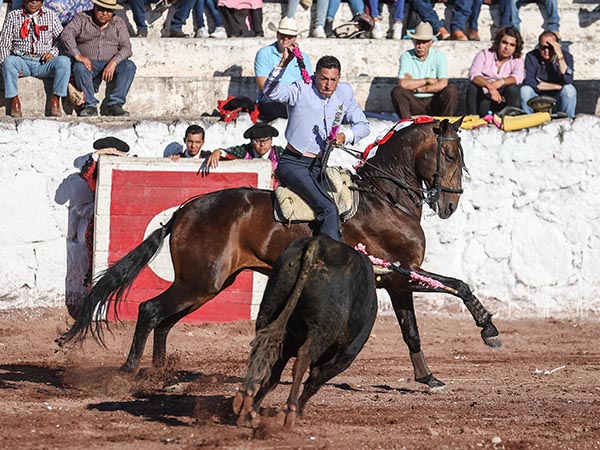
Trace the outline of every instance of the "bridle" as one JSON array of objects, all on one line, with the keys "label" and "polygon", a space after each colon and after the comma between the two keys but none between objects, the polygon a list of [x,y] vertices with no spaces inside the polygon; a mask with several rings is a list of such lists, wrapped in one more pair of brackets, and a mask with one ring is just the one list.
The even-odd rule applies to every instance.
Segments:
[{"label": "bridle", "polygon": [[370,176],[369,178],[375,178],[386,179],[392,182],[406,192],[419,208],[422,204],[434,205],[439,199],[440,193],[444,192],[460,194],[464,192],[462,188],[455,188],[441,184],[441,178],[440,173],[441,169],[442,147],[443,142],[458,142],[460,162],[462,168],[468,172],[464,162],[464,158],[462,146],[460,143],[461,139],[458,135],[449,137],[439,135],[436,139],[436,170],[433,176],[433,180],[432,187],[428,189],[427,187],[417,188],[407,185],[404,181],[384,170],[368,162],[368,160],[362,158],[361,152],[342,146],[338,147],[344,151],[360,160],[363,164],[372,168],[382,174],[378,176]]}]

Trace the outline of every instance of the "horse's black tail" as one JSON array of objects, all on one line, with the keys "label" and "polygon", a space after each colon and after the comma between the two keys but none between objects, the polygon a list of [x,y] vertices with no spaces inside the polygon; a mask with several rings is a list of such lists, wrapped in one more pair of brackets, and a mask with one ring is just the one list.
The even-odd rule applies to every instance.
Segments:
[{"label": "horse's black tail", "polygon": [[159,251],[166,236],[170,234],[173,222],[179,210],[177,210],[166,224],[153,232],[139,245],[131,251],[127,255],[99,274],[91,290],[82,300],[82,304],[74,324],[58,338],[57,342],[61,347],[72,341],[77,342],[83,341],[89,332],[99,344],[104,345],[104,332],[103,327],[110,328],[105,314],[111,305],[118,320],[118,305],[123,299],[132,283],[141,271]]},{"label": "horse's black tail", "polygon": [[271,367],[280,356],[282,348],[284,333],[290,318],[295,310],[309,275],[313,267],[317,250],[319,244],[319,240],[311,240],[304,253],[302,259],[302,266],[294,287],[283,309],[277,318],[266,327],[258,331],[251,343],[251,351],[248,372],[245,383],[246,392],[250,391],[255,392],[256,386],[269,377],[271,373]]}]

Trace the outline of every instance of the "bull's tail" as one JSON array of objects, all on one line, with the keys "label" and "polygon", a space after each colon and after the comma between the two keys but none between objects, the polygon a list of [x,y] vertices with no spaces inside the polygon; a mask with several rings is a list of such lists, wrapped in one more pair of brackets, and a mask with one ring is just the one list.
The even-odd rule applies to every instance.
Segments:
[{"label": "bull's tail", "polygon": [[288,321],[295,310],[305,285],[308,276],[314,264],[315,256],[320,241],[313,240],[309,242],[302,258],[302,266],[294,287],[283,309],[277,318],[266,327],[258,331],[251,343],[251,352],[247,378],[246,379],[246,392],[251,391],[256,392],[256,385],[260,384],[270,376],[272,366],[281,354],[284,334]]},{"label": "bull's tail", "polygon": [[82,304],[74,324],[55,341],[62,347],[71,342],[80,342],[84,340],[89,332],[97,342],[104,346],[104,327],[109,330],[109,325],[105,315],[111,305],[118,320],[118,306],[123,299],[132,283],[141,271],[159,251],[166,236],[170,234],[173,222],[179,210],[177,210],[166,224],[153,232],[139,245],[122,258],[100,274],[89,293],[82,300]]}]

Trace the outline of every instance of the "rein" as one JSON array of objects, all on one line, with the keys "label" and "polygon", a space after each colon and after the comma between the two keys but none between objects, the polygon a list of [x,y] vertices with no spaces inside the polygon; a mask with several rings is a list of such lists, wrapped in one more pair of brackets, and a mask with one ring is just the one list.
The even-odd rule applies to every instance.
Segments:
[{"label": "rein", "polygon": [[[431,189],[427,189],[426,187],[416,188],[407,184],[403,181],[381,168],[370,163],[361,157],[361,153],[353,149],[343,146],[339,146],[340,149],[353,156],[364,164],[380,172],[383,176],[374,176],[370,178],[379,178],[389,180],[402,189],[405,190],[411,199],[418,207],[424,204],[432,205],[438,201],[441,192],[445,192],[463,194],[463,188],[454,188],[442,185],[440,180],[441,158],[442,142],[458,142],[460,151],[461,165],[466,170],[464,163],[463,151],[460,142],[460,136],[450,137],[438,136],[436,139],[437,144],[436,149],[436,171],[433,175],[433,185]],[[416,198],[415,193],[421,196]]]}]

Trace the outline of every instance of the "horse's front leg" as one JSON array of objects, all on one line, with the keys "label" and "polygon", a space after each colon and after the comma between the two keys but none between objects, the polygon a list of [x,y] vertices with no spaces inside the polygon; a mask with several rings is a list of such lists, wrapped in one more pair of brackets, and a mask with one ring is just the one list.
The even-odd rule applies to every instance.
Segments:
[{"label": "horse's front leg", "polygon": [[401,293],[389,292],[392,304],[403,335],[403,339],[409,349],[411,361],[413,366],[415,381],[426,384],[432,391],[440,391],[445,389],[445,384],[433,376],[429,368],[423,352],[421,348],[420,338],[415,314],[412,294],[409,290]]},{"label": "horse's front leg", "polygon": [[[488,346],[496,348],[502,346],[498,331],[492,321],[492,314],[484,307],[476,296],[472,292],[469,286],[461,280],[440,275],[419,269],[413,270],[424,279],[414,280],[412,285],[414,292],[434,292],[447,293],[459,297],[471,314],[477,326],[482,328],[481,335],[483,340]],[[437,286],[436,283],[429,283],[427,279],[431,279],[443,285],[443,287]]]}]

